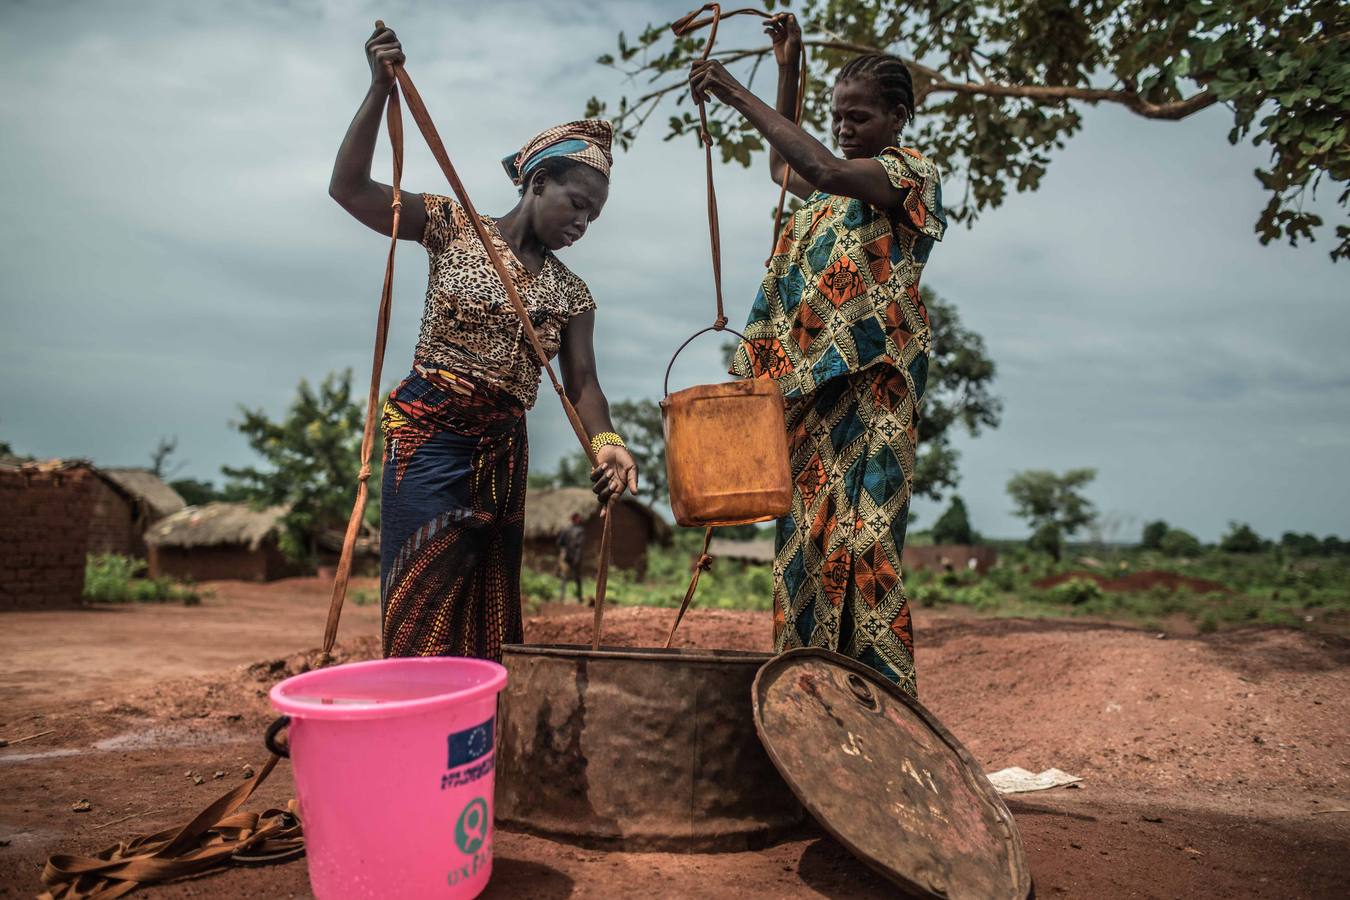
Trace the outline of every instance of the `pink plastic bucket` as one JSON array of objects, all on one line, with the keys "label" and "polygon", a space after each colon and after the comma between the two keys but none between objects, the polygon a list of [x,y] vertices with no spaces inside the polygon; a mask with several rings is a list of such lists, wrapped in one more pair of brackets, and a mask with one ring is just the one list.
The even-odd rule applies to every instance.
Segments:
[{"label": "pink plastic bucket", "polygon": [[436,657],[390,659],[335,666],[295,676],[276,685],[269,694],[274,707],[290,718],[289,741],[313,891],[318,898],[373,897],[475,897],[486,887],[492,870],[496,704],[508,674],[500,664],[471,658]]}]

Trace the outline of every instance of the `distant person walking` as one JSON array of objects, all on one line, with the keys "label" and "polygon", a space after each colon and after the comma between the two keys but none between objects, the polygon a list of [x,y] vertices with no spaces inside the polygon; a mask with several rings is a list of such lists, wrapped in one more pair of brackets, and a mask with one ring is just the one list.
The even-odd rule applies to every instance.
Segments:
[{"label": "distant person walking", "polygon": [[842,159],[794,123],[802,36],[793,15],[783,12],[767,22],[779,68],[777,111],[761,102],[716,60],[695,62],[690,80],[695,95],[711,94],[737,110],[767,139],[775,182],[788,170],[788,188],[804,201],[781,231],[732,364],[734,375],[774,379],[785,398],[794,492],[790,514],[777,522],[774,601],[775,649],[821,646],[860,660],[916,696],[912,625],[901,576],[901,561],[916,454],[919,402],[925,389],[932,335],[919,288],[921,271],[946,227],[937,166],[915,150],[900,146],[900,132],[914,114],[911,74],[898,58],[874,53],[857,56],[841,67],[832,91],[832,132]]},{"label": "distant person walking", "polygon": [[[527,464],[526,412],[535,403],[541,372],[500,280],[463,207],[445,196],[402,192],[399,238],[422,242],[429,254],[429,279],[412,371],[390,394],[382,415],[385,444],[381,505],[381,596],[385,656],[456,655],[500,659],[502,644],[523,641],[520,584]],[[591,478],[600,501],[637,487],[637,467],[611,424],[608,405],[597,378],[592,338],[596,305],[585,283],[553,254],[580,240],[604,208],[609,192],[612,128],[606,120],[586,119],[548,128],[502,161],[521,198],[506,215],[482,221],[509,270],[546,353],[561,354],[562,379],[600,461]],[[385,102],[405,55],[393,30],[380,27],[365,43],[372,83],[338,151],[329,194],[360,222],[388,237],[392,223],[392,187],[371,179],[371,162]],[[460,131],[472,128],[468,116],[456,116]]]},{"label": "distant person walking", "polygon": [[582,573],[585,545],[585,528],[581,514],[572,513],[569,525],[562,529],[557,538],[559,549],[559,573],[560,584],[559,603],[565,601],[567,583],[571,579],[575,584],[577,602],[583,601],[582,586]]}]

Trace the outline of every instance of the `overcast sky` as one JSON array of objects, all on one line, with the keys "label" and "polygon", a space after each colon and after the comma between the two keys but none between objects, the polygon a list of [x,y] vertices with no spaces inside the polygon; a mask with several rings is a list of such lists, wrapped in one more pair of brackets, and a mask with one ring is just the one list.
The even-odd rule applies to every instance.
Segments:
[{"label": "overcast sky", "polygon": [[[412,74],[479,209],[500,215],[516,199],[498,161],[543,127],[578,116],[592,93],[615,100],[624,86],[593,58],[612,49],[616,32],[683,14],[690,2],[353,3],[7,3],[0,7],[0,149],[4,212],[0,220],[0,439],[36,456],[86,456],[106,465],[143,465],[160,436],[177,436],[184,474],[218,481],[220,465],[249,463],[252,454],[229,424],[240,403],[282,412],[299,379],[349,367],[366,380],[386,242],[349,218],[325,195],[333,154],[369,80],[361,46],[380,16],[403,37]],[[1148,122],[1116,108],[1087,111],[1085,130],[1057,155],[1038,193],[1014,195],[970,230],[955,227],[935,250],[924,276],[988,342],[1006,407],[1001,428],[960,441],[964,495],[977,528],[995,536],[1025,534],[1003,490],[1009,475],[1024,468],[1097,467],[1090,496],[1126,538],[1157,516],[1214,540],[1236,518],[1273,537],[1285,530],[1350,533],[1350,353],[1350,263],[1329,263],[1330,239],[1297,249],[1259,246],[1251,227],[1265,199],[1252,173],[1266,151],[1226,143],[1231,114],[1217,106],[1181,123]],[[658,397],[663,365],[679,341],[713,317],[700,153],[691,141],[661,142],[660,115],[632,152],[617,157],[609,206],[582,243],[562,255],[598,298],[597,354],[609,398]],[[774,189],[762,168],[718,170],[729,315],[742,322],[761,276]],[[401,244],[386,384],[407,370],[421,308],[427,263],[421,247]],[[562,415],[546,391],[530,418],[533,464],[548,469],[573,443]],[[716,339],[694,344],[674,376],[680,385],[720,380]],[[448,190],[413,129],[405,185],[412,190]],[[739,45],[755,41],[758,26],[746,20],[726,26]],[[1332,223],[1340,219],[1327,189],[1317,206]],[[918,504],[921,528],[939,510]]]}]

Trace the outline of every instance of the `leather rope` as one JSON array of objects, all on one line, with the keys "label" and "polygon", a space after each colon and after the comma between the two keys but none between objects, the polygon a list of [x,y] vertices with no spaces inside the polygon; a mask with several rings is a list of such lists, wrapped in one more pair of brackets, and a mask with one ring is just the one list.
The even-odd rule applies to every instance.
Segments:
[{"label": "leather rope", "polygon": [[[664,392],[669,397],[669,376],[676,358],[694,339],[707,332],[729,330],[724,312],[721,273],[720,234],[718,210],[713,179],[712,139],[709,133],[704,99],[694,97],[700,120],[699,137],[705,151],[709,228],[717,313],[713,325],[700,330],[679,346],[666,369]],[[718,3],[708,3],[671,24],[671,28],[676,37],[683,37],[703,27],[709,27],[709,34],[700,58],[705,61],[710,59],[720,21],[735,15],[754,15],[768,20],[775,15],[752,7],[723,12]],[[713,558],[708,552],[714,526],[708,526],[705,531],[702,551],[694,564],[691,580],[664,647],[670,649],[676,632],[692,600],[702,573],[711,569]],[[782,223],[788,185],[792,171],[785,160],[779,197],[774,219],[770,256],[765,265],[769,265]],[[799,80],[794,122],[800,126],[804,109],[804,99],[807,81],[807,55],[803,42],[799,64]],[[704,13],[709,13],[708,18],[698,19]],[[744,336],[732,331],[745,342]]]},{"label": "leather rope", "polygon": [[[281,757],[273,754],[254,777],[217,799],[185,826],[122,842],[90,856],[58,854],[49,857],[41,878],[49,888],[42,900],[110,900],[125,895],[143,884],[160,883],[200,873],[227,862],[265,862],[291,858],[304,850],[304,840],[295,800],[284,810],[270,809],[258,814],[236,812],[269,776]],[[380,299],[356,498],[346,531],[325,628],[320,666],[330,663],[349,580],[355,545],[366,508],[383,364],[391,315],[393,273],[401,214],[401,180],[403,168],[403,131],[399,93],[400,87],[413,118],[474,227],[521,323],[526,337],[546,373],[593,468],[599,464],[585,428],[552,367],[511,278],[451,162],[423,101],[402,66],[395,67],[386,110],[386,123],[392,148],[393,164],[391,236]],[[605,511],[598,570],[592,647],[599,649],[607,580],[615,499],[610,500]]]},{"label": "leather rope", "polygon": [[119,843],[90,855],[55,854],[48,859],[41,878],[48,887],[39,900],[107,900],[125,895],[143,884],[160,883],[197,874],[231,860],[242,862],[291,858],[303,849],[303,838],[294,800],[285,810],[269,809],[259,814],[237,812],[268,776],[279,760],[274,754],[256,776],[217,799],[186,825]]},{"label": "leather rope", "polygon": [[665,649],[671,648],[676,632],[695,594],[702,572],[710,570],[714,559],[708,552],[713,531],[713,527],[708,527],[705,531],[702,549],[698,558],[694,564],[692,578],[670,631],[665,644]]}]

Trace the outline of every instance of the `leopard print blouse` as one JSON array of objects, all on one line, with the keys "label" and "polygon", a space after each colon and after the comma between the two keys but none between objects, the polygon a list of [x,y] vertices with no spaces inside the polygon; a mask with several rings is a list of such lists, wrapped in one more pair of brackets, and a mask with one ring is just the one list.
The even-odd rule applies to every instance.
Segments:
[{"label": "leopard print blouse", "polygon": [[[428,194],[424,198],[428,218],[422,242],[429,254],[428,286],[415,357],[419,361],[498,386],[520,400],[526,410],[534,406],[542,371],[501,283],[462,206],[451,198]],[[568,319],[596,307],[587,285],[547,250],[543,267],[537,275],[530,274],[498,233],[494,219],[484,216],[483,221],[511,275],[546,353],[551,358],[557,355]]]}]

